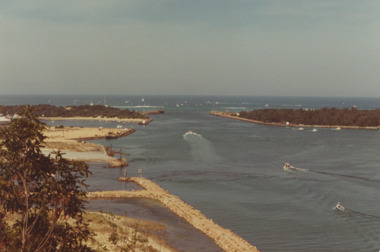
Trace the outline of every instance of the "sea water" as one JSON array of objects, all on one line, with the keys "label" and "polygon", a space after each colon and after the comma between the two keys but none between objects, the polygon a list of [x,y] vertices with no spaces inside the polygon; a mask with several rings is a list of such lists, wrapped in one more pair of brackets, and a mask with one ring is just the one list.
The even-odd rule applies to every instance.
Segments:
[{"label": "sea water", "polygon": [[[109,141],[99,139],[94,142],[122,149],[129,154],[127,171],[129,176],[137,176],[140,168],[145,176],[196,208],[222,226],[232,230],[262,251],[380,251],[380,132],[376,130],[363,130],[303,129],[260,125],[208,115],[211,110],[233,111],[250,110],[260,108],[315,108],[330,107],[367,109],[380,108],[380,98],[271,97],[151,96],[42,96],[36,97],[0,96],[0,105],[49,103],[60,106],[92,103],[146,111],[150,109],[163,108],[165,113],[151,116],[153,122],[146,126],[126,123],[122,126],[135,128],[137,132],[127,137]],[[69,122],[65,125],[116,127],[117,122]],[[100,180],[108,176],[100,176],[93,183],[95,187],[114,190],[116,186]],[[300,169],[286,172],[282,169],[285,161]],[[333,209],[338,201],[348,210],[340,213]],[[113,173],[123,173],[120,169]]]}]

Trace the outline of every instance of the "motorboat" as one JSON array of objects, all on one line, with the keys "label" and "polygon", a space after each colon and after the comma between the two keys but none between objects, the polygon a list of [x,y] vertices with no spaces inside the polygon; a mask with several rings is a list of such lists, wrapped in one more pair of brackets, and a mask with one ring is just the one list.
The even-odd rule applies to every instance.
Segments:
[{"label": "motorboat", "polygon": [[285,163],[283,167],[284,172],[285,171],[296,170],[296,168],[292,166],[288,163]]},{"label": "motorboat", "polygon": [[336,203],[338,204],[332,209],[340,211],[345,211],[345,207],[344,206],[339,203],[341,202]]},{"label": "motorboat", "polygon": [[196,134],[190,130],[184,134],[186,135],[184,136],[194,134]]}]

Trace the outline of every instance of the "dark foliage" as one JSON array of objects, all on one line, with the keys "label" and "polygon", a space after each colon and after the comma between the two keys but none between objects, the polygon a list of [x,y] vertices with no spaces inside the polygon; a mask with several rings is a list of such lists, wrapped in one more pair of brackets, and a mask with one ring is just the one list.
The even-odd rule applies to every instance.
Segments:
[{"label": "dark foliage", "polygon": [[[47,117],[73,117],[77,116],[88,117],[107,117],[130,118],[146,118],[146,115],[140,112],[132,111],[127,109],[123,110],[118,108],[112,107],[108,107],[101,105],[92,105],[94,106],[86,105],[75,106],[59,107],[55,106],[46,104],[42,104],[38,105],[33,105],[32,107],[34,110],[34,114],[40,117],[44,116]],[[0,113],[5,114],[14,114],[24,106],[20,105],[17,105],[15,106],[0,106]]]},{"label": "dark foliage", "polygon": [[346,108],[341,109],[333,108],[324,108],[316,110],[296,109],[298,110],[288,109],[262,109],[250,111],[241,111],[239,117],[265,122],[282,123],[288,122],[292,124],[317,125],[332,125],[347,126],[370,127],[375,127],[380,125],[380,109],[370,110],[359,110],[354,107],[350,109]]},{"label": "dark foliage", "polygon": [[[86,185],[85,178],[91,174],[85,162],[74,162],[64,159],[59,151],[51,156],[45,156],[41,151],[45,137],[42,133],[46,126],[37,119],[31,107],[26,107],[21,111],[17,112],[22,116],[18,119],[13,119],[7,126],[0,129],[1,138],[0,147],[0,251],[91,251],[83,242],[90,238],[91,234],[88,229],[88,225],[83,218],[84,201]],[[15,222],[8,221],[11,216],[17,217]],[[73,220],[70,224],[66,221],[69,219]]]}]

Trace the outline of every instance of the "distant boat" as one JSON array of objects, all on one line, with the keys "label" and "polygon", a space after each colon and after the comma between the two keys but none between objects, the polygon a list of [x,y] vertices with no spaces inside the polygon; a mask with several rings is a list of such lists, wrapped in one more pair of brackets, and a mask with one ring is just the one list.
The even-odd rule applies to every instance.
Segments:
[{"label": "distant boat", "polygon": [[298,130],[305,130],[303,129],[305,128],[302,127],[298,128]]},{"label": "distant boat", "polygon": [[292,166],[288,163],[285,163],[283,167],[284,172],[285,171],[296,170],[296,168]]},{"label": "distant boat", "polygon": [[314,129],[311,131],[316,132],[317,132],[317,129]]},{"label": "distant boat", "polygon": [[145,125],[149,124],[150,120],[143,120],[137,123],[140,125]]},{"label": "distant boat", "polygon": [[345,211],[345,207],[344,206],[339,203],[341,202],[338,202],[336,206],[333,208],[334,210]]}]

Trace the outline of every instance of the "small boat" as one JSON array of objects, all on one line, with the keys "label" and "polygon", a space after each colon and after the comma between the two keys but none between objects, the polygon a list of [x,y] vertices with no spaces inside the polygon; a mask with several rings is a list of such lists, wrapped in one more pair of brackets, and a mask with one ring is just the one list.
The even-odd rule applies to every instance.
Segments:
[{"label": "small boat", "polygon": [[315,128],[311,131],[316,132],[317,132],[317,128],[316,130]]},{"label": "small boat", "polygon": [[296,168],[292,166],[288,163],[285,163],[283,167],[284,172],[285,171],[296,170]]},{"label": "small boat", "polygon": [[298,130],[305,130],[303,129],[305,128],[302,127],[298,128]]},{"label": "small boat", "polygon": [[336,206],[333,208],[334,210],[345,211],[345,207],[344,206],[339,203],[341,202],[338,202]]}]

